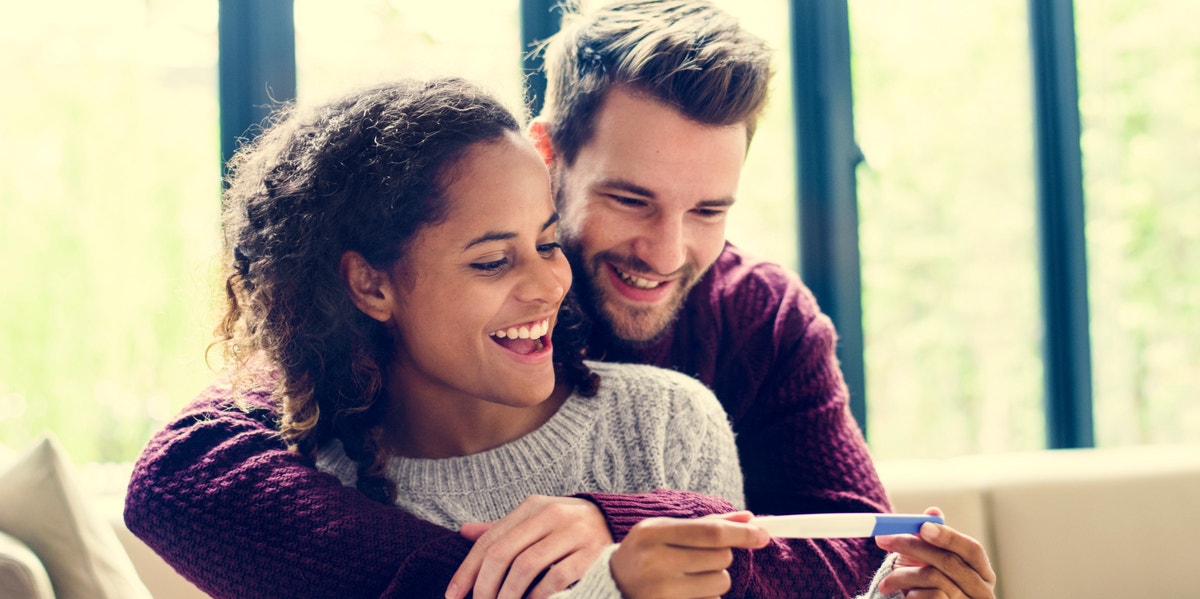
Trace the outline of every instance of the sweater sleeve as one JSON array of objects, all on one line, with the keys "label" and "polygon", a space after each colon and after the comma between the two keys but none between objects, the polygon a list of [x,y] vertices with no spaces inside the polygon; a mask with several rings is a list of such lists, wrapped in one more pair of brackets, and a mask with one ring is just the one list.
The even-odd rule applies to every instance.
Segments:
[{"label": "sweater sleeve", "polygon": [[[574,586],[566,590],[553,594],[550,599],[621,599],[621,594],[611,574],[611,556],[619,545],[613,544],[603,550],[601,554]],[[873,597],[864,599],[879,599]]]},{"label": "sweater sleeve", "polygon": [[135,467],[126,498],[125,519],[129,529],[189,580],[214,598],[261,598],[295,596],[380,597],[443,597],[446,586],[471,545],[455,532],[422,521],[398,509],[373,502],[353,488],[343,487],[335,477],[317,471],[309,460],[287,450],[278,437],[273,408],[260,396],[248,412],[231,404],[229,389],[214,385],[150,440]]},{"label": "sweater sleeve", "polygon": [[904,599],[901,591],[886,595],[883,595],[878,588],[883,579],[887,577],[896,568],[899,555],[891,552],[884,560],[883,563],[876,572],[867,591],[854,599]]},{"label": "sweater sleeve", "polygon": [[[848,409],[848,394],[835,353],[836,335],[831,320],[820,312],[810,292],[794,277],[777,268],[743,264],[731,259],[730,266],[720,263],[713,269],[721,283],[709,289],[712,319],[689,322],[692,335],[685,344],[689,358],[697,356],[687,369],[709,384],[731,416],[744,477],[747,508],[758,514],[853,512],[886,512],[892,510],[872,463],[863,436]],[[765,550],[738,552],[730,571],[735,586],[730,596],[848,598],[865,589],[886,554],[869,539],[774,540]],[[681,491],[659,491],[641,495],[586,494],[605,514],[616,540],[621,540],[635,523],[649,516],[694,517],[733,510],[724,500]],[[780,579],[790,582],[788,588],[778,588]],[[704,307],[694,307],[693,313],[705,313]],[[720,337],[708,331],[722,330]]]},{"label": "sweater sleeve", "polygon": [[[729,298],[724,311],[738,318],[736,350],[726,369],[751,372],[753,394],[743,391],[742,403],[727,406],[734,414],[749,509],[758,514],[888,512],[891,508],[874,468],[863,436],[848,407],[849,396],[836,355],[836,334],[831,320],[818,309],[815,299],[793,274],[759,263]],[[786,575],[801,589],[790,596],[849,598],[866,587],[885,554],[870,538],[852,539],[788,540],[777,548],[788,560],[755,560],[755,571],[767,580]],[[739,381],[727,376],[715,387],[732,393]],[[757,340],[771,338],[769,348]]]}]

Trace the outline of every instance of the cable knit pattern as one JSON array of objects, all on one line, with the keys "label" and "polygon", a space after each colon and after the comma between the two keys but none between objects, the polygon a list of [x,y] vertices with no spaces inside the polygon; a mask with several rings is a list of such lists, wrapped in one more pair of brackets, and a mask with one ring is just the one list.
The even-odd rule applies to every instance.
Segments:
[{"label": "cable knit pattern", "polygon": [[[509,513],[530,495],[566,496],[588,490],[616,492],[645,492],[660,488],[680,489],[726,498],[735,505],[742,506],[742,480],[732,433],[724,412],[712,393],[696,380],[675,372],[642,365],[589,363],[601,379],[600,388],[594,397],[572,395],[544,425],[517,440],[481,453],[445,459],[389,458],[385,473],[397,486],[397,506],[445,528],[459,529],[464,522],[496,520]],[[555,597],[620,597],[608,568],[607,553],[570,592]],[[317,469],[335,474],[345,486],[355,485],[357,463],[345,454],[339,441],[334,440],[317,451]]]},{"label": "cable knit pattern", "polygon": [[[621,492],[646,492],[662,488],[686,490],[725,498],[737,507],[743,505],[742,482],[732,432],[721,407],[711,392],[696,380],[675,372],[642,365],[593,363],[588,364],[600,377],[601,385],[595,397],[572,395],[544,425],[517,440],[481,453],[445,459],[389,458],[385,473],[397,485],[397,505],[433,523],[457,530],[464,522],[496,520],[509,513],[530,495],[568,496],[586,491]],[[355,485],[357,463],[344,454],[340,441],[334,440],[318,450],[317,469],[335,474],[347,487]]]},{"label": "cable knit pattern", "polygon": [[[135,468],[126,501],[125,518],[129,528],[187,578],[216,598],[321,597],[440,597],[471,544],[454,532],[368,499],[285,448],[277,436],[277,410],[263,397],[252,398],[258,409],[248,414],[233,406],[226,386],[214,385],[199,396],[149,442]],[[659,342],[634,352],[599,334],[593,341],[593,357],[658,365],[694,376],[711,388],[730,415],[743,468],[747,508],[760,513],[890,511],[860,432],[847,410],[847,392],[836,361],[834,329],[796,276],[779,267],[750,259],[729,245],[689,296],[684,313]],[[732,597],[850,597],[866,587],[885,554],[868,539],[775,542],[765,551],[735,552]],[[639,495],[581,494],[600,505],[617,540],[647,516],[691,517],[733,510],[729,501],[692,492],[657,490]]]}]

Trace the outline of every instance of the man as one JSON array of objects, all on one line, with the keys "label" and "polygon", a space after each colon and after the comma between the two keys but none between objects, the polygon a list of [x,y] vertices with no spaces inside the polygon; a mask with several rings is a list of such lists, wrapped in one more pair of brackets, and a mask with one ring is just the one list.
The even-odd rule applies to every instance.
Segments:
[{"label": "man", "polygon": [[[594,358],[655,364],[693,375],[712,388],[731,417],[745,474],[748,509],[757,513],[888,511],[889,505],[871,463],[861,434],[847,410],[847,392],[836,361],[833,326],[797,278],[780,267],[750,259],[724,240],[725,215],[734,203],[742,163],[767,94],[770,71],[768,48],[723,12],[704,2],[642,0],[608,6],[586,19],[571,15],[547,49],[547,108],[530,130],[554,174],[563,243],[575,269],[576,285],[596,324],[590,348]],[[272,410],[243,413],[213,393],[201,396],[147,447],[132,480],[125,515],[130,528],[190,579],[213,594],[244,597],[287,596],[291,581],[320,578],[331,596],[464,596],[519,595],[545,596],[576,581],[592,557],[647,516],[693,517],[732,510],[723,500],[667,490],[641,495],[586,494],[573,498],[532,498],[502,521],[465,526],[461,536],[373,502],[315,470],[275,439]],[[796,596],[846,597],[864,589],[885,554],[867,539],[793,541],[784,547]]]}]

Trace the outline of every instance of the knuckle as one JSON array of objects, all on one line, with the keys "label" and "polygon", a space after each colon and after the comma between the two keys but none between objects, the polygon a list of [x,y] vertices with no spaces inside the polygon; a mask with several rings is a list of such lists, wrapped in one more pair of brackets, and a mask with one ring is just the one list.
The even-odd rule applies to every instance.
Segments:
[{"label": "knuckle", "polygon": [[720,555],[719,564],[721,569],[727,569],[733,564],[734,556],[732,549],[723,549]]},{"label": "knuckle", "polygon": [[720,590],[718,594],[723,595],[729,591],[732,587],[732,582],[731,577],[728,571],[723,569],[718,574],[718,586]]},{"label": "knuckle", "polygon": [[526,508],[524,509],[536,508],[544,503],[545,497],[540,495],[529,495],[519,504],[519,508]]},{"label": "knuckle", "polygon": [[970,573],[973,569],[967,561],[961,556],[957,554],[950,554],[948,558],[948,562],[945,566],[946,572],[952,576],[957,575],[965,575]]},{"label": "knuckle", "polygon": [[701,541],[707,543],[717,543],[722,541],[724,529],[719,521],[713,520],[701,522],[697,521],[696,533]]},{"label": "knuckle", "polygon": [[562,518],[569,515],[568,507],[562,503],[555,502],[553,503],[548,503],[541,508],[544,515],[553,518]]},{"label": "knuckle", "polygon": [[551,590],[556,591],[565,589],[571,584],[579,580],[581,573],[576,571],[576,569],[566,564],[560,563],[550,569],[543,579],[543,585],[547,585]]},{"label": "knuckle", "polygon": [[540,552],[531,548],[520,554],[513,560],[512,571],[524,575],[529,575],[534,574],[540,571],[544,564],[544,559]]},{"label": "knuckle", "polygon": [[511,554],[510,550],[505,543],[498,541],[484,548],[483,557],[486,561],[493,561],[508,560]]},{"label": "knuckle", "polygon": [[665,520],[658,517],[653,517],[642,520],[635,524],[630,530],[626,537],[640,537],[641,535],[652,534],[656,529],[661,528]]}]

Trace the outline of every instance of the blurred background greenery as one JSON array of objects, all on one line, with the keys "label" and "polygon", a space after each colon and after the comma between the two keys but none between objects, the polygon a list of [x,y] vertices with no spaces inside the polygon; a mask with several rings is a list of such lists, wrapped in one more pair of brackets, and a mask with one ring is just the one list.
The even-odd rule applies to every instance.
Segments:
[{"label": "blurred background greenery", "polygon": [[[216,312],[219,186],[216,2],[204,0],[74,0],[12,7],[0,31],[0,300],[0,444],[19,449],[44,430],[54,430],[76,461],[129,461],[153,433],[214,376],[204,357]],[[871,443],[876,458],[931,456],[1041,448],[1044,444],[1028,40],[1024,2],[850,0],[857,135],[867,160],[858,179]],[[1200,6],[1190,0],[1090,0],[1076,3],[1089,262],[1094,402],[1098,446],[1200,440],[1200,251],[1200,38],[1193,33]],[[518,0],[461,3],[295,0],[299,98],[308,102],[378,78],[456,73],[482,82],[515,105],[520,100]],[[780,50],[771,104],[753,145],[727,235],[738,245],[794,268],[797,262],[787,2],[781,0],[727,0],[721,3]]]}]

